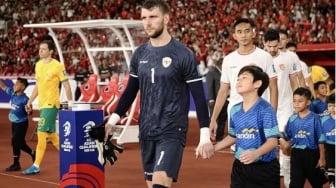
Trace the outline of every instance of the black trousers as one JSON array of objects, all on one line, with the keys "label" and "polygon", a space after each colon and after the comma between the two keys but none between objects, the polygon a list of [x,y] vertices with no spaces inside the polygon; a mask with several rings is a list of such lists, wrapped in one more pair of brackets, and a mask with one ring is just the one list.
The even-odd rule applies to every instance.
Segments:
[{"label": "black trousers", "polygon": [[32,151],[32,149],[26,144],[25,137],[27,132],[28,126],[28,121],[24,121],[26,122],[16,123],[12,123],[12,134],[11,143],[14,157],[20,157],[20,150],[21,150],[31,155]]},{"label": "black trousers", "polygon": [[327,182],[327,180],[320,168],[318,167],[317,166],[320,155],[319,156],[319,151],[318,149],[314,150],[308,149],[299,149],[293,148],[291,152],[291,157],[290,166],[291,170],[290,175],[290,183],[289,187],[292,188],[301,188],[305,185],[305,180],[307,179],[313,188],[322,188],[323,184]]},{"label": "black trousers", "polygon": [[231,176],[231,183],[230,187],[233,188],[280,188],[280,167],[279,160],[275,159],[269,162],[258,162],[246,165],[242,163],[237,159],[235,159],[233,164]]}]

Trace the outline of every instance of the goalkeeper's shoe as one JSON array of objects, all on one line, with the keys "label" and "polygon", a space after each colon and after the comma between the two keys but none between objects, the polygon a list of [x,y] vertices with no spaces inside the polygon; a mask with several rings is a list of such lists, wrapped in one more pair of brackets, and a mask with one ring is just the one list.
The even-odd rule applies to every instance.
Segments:
[{"label": "goalkeeper's shoe", "polygon": [[38,174],[40,172],[40,168],[33,165],[31,167],[27,169],[22,172],[24,175],[31,175]]}]

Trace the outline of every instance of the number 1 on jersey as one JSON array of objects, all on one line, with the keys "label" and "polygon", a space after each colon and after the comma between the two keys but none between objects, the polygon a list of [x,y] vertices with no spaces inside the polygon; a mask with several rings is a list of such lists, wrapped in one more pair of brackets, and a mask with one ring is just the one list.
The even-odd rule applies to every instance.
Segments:
[{"label": "number 1 on jersey", "polygon": [[151,68],[151,82],[154,83],[154,77],[155,69],[153,68]]}]

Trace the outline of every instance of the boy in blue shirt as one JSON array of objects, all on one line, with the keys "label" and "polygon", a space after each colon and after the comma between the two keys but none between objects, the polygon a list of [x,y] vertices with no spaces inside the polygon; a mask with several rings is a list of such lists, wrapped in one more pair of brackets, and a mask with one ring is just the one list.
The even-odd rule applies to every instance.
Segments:
[{"label": "boy in blue shirt", "polygon": [[326,161],[326,168],[329,181],[330,187],[335,187],[335,137],[336,133],[335,118],[335,94],[331,94],[328,98],[327,101],[328,109],[328,113],[321,117],[322,125],[322,130],[326,137],[325,149]]},{"label": "boy in blue shirt", "polygon": [[323,81],[319,81],[314,84],[314,89],[316,94],[316,98],[312,100],[312,101],[309,107],[309,110],[319,115],[324,115],[322,114],[327,113],[327,86],[326,82]]},{"label": "boy in blue shirt", "polygon": [[309,89],[301,87],[295,90],[293,94],[293,105],[295,113],[289,119],[283,134],[285,141],[281,140],[282,147],[285,148],[291,147],[291,157],[290,166],[291,170],[290,175],[290,181],[289,188],[303,188],[307,178],[313,188],[321,188],[326,181],[326,178],[321,170],[325,165],[325,150],[324,146],[325,140],[325,136],[322,131],[321,121],[318,115],[310,111],[308,107],[311,101],[311,93]]},{"label": "boy in blue shirt", "polygon": [[21,169],[19,161],[20,157],[20,150],[24,151],[30,155],[34,161],[35,156],[35,152],[26,144],[25,137],[28,127],[28,115],[25,110],[25,106],[29,98],[27,96],[24,91],[28,85],[27,79],[18,77],[13,87],[7,87],[0,79],[0,88],[6,92],[7,94],[11,96],[10,103],[11,101],[11,109],[8,117],[11,122],[12,126],[12,134],[11,143],[13,151],[13,157],[14,161],[12,165],[11,165],[4,170],[8,171],[17,171]]},{"label": "boy in blue shirt", "polygon": [[265,187],[280,188],[280,166],[277,157],[277,149],[278,139],[280,135],[275,111],[269,103],[260,97],[268,86],[269,84],[269,77],[262,69],[256,66],[249,65],[242,68],[238,74],[238,79],[236,87],[238,93],[243,97],[243,101],[233,106],[230,112],[230,120],[229,135],[215,145],[215,151],[217,151],[230,146],[235,143],[235,160],[233,164],[231,178],[231,188],[252,187]]}]

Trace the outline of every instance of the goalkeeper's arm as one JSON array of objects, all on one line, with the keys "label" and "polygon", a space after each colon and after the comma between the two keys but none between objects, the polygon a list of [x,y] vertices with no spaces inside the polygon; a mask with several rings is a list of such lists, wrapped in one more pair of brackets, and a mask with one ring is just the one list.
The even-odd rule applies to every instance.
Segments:
[{"label": "goalkeeper's arm", "polygon": [[200,129],[200,141],[198,146],[196,150],[196,156],[197,158],[200,154],[203,158],[209,158],[213,155],[214,151],[214,148],[212,144],[210,139],[209,120],[209,114],[205,96],[203,87],[202,82],[201,80],[199,81],[189,83],[189,87],[195,103],[197,116],[199,121]]},{"label": "goalkeeper's arm", "polygon": [[139,84],[138,79],[132,76],[129,77],[128,83],[125,90],[120,99],[117,106],[115,111],[110,117],[106,125],[105,126],[105,140],[107,140],[108,135],[110,135],[112,131],[112,126],[117,124],[117,123],[120,119],[127,111],[132,104],[136,96],[139,89]]}]

